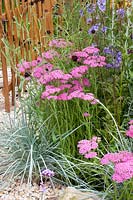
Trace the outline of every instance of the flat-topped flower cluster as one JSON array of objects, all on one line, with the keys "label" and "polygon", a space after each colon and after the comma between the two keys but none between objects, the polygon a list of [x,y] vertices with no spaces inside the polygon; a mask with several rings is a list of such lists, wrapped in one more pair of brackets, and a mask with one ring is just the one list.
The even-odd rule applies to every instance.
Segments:
[{"label": "flat-topped flower cluster", "polygon": [[98,137],[94,136],[93,135],[92,139],[88,140],[85,140],[87,139],[79,141],[77,147],[79,148],[79,152],[82,156],[83,154],[85,158],[90,159],[88,158],[93,158],[97,156],[97,152],[93,151],[98,147]]},{"label": "flat-topped flower cluster", "polygon": [[[112,180],[118,183],[121,183],[129,179],[133,178],[133,152],[131,152],[124,150],[126,151],[121,151],[113,153],[109,153],[105,154],[101,159],[100,157],[100,163],[103,165],[108,165],[113,164],[114,168],[114,172],[112,176]],[[85,157],[83,158],[91,159],[89,158],[94,158],[97,156],[97,152],[96,151],[98,147],[99,139],[97,136],[93,136],[92,139],[88,140],[84,139],[84,140],[79,141],[77,146],[79,150],[79,154],[83,155]],[[133,130],[133,120],[130,120],[129,123],[129,128],[126,132],[126,136],[133,138],[133,134],[132,136]]]},{"label": "flat-topped flower cluster", "polygon": [[112,177],[113,180],[119,183],[120,183],[133,177],[133,153],[131,152],[125,151],[121,151],[117,153],[111,153],[105,154],[103,158],[101,160],[101,164],[106,165],[111,164],[109,163],[113,163],[114,165],[114,173]]},{"label": "flat-topped flower cluster", "polygon": [[[28,71],[32,71],[31,73],[33,77],[37,80],[38,84],[45,86],[45,90],[43,92],[41,96],[42,99],[46,99],[63,100],[63,101],[70,100],[74,98],[77,98],[89,101],[92,103],[90,104],[96,104],[97,100],[92,93],[86,93],[85,94],[84,89],[90,87],[90,81],[85,76],[88,72],[89,68],[91,68],[102,67],[106,65],[105,58],[104,56],[100,56],[99,53],[99,49],[93,46],[91,46],[87,47],[82,50],[73,52],[67,56],[71,63],[72,62],[78,66],[71,68],[67,70],[69,72],[65,73],[62,69],[61,71],[60,66],[58,66],[58,63],[54,64],[55,58],[61,59],[61,55],[58,51],[59,48],[71,47],[73,45],[71,42],[67,42],[63,39],[59,39],[57,40],[53,40],[49,42],[49,47],[53,49],[51,49],[47,51],[42,53],[42,56],[39,56],[36,60],[29,62],[24,61],[23,63],[18,65],[19,69],[20,72],[25,73],[28,69]],[[67,65],[66,63],[65,69],[67,69]]]},{"label": "flat-topped flower cluster", "polygon": [[133,120],[130,120],[128,124],[129,124],[129,127],[127,131],[126,130],[126,135],[131,138],[133,138]]}]

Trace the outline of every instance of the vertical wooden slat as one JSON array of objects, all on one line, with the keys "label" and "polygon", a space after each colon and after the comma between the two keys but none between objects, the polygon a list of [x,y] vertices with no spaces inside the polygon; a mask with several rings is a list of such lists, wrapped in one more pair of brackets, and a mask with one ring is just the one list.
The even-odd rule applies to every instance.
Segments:
[{"label": "vertical wooden slat", "polygon": [[[7,16],[8,21],[7,24],[8,34],[7,34],[9,42],[11,47],[13,47],[13,41],[12,26],[12,17],[10,5],[10,1],[9,0],[5,0],[5,8]],[[14,60],[13,63],[9,63],[12,65],[11,67],[12,81],[11,79],[12,85],[11,85],[12,87],[12,105],[14,105],[15,101],[15,70],[13,68]],[[11,54],[10,54],[13,61],[13,54],[11,50]]]},{"label": "vertical wooden slat", "polygon": [[38,12],[39,24],[40,24],[38,28],[39,37],[39,41],[40,49],[39,47],[40,53],[40,55],[43,51],[43,46],[42,41],[43,43],[42,39],[41,30],[42,28],[41,21],[43,17],[42,8],[42,2],[38,2]]},{"label": "vertical wooden slat", "polygon": [[39,40],[39,34],[38,27],[38,23],[37,10],[37,6],[38,5],[34,4],[33,9],[33,14],[34,24],[34,28],[33,33],[34,31],[34,37],[35,45],[37,45]]},{"label": "vertical wooden slat", "polygon": [[31,0],[28,0],[28,20],[30,23],[29,36],[31,43],[30,41],[30,45],[29,48],[30,46],[31,59],[34,60],[36,56],[35,54],[34,47],[34,26],[33,13],[34,15],[33,11],[31,3],[30,5]]},{"label": "vertical wooden slat", "polygon": [[[16,21],[17,12],[17,8],[15,6],[15,2],[13,1],[11,1],[12,14],[13,28],[13,39],[14,47],[17,48],[19,47],[19,42],[18,33]],[[15,62],[16,60],[15,67],[16,68],[15,70],[16,72],[18,61],[19,63],[19,57],[18,59],[19,54],[17,50],[17,53],[15,50],[14,57]],[[17,86],[18,86],[20,81],[19,78],[18,76],[17,78],[17,73],[15,74],[16,78],[15,76],[15,82],[17,82]]]},{"label": "vertical wooden slat", "polygon": [[[60,26],[61,28],[63,24],[62,23],[62,18],[63,10],[64,2],[61,0],[56,1],[58,2],[59,6],[58,12],[59,22],[58,22]],[[71,4],[72,7],[72,2],[70,2]]]},{"label": "vertical wooden slat", "polygon": [[40,19],[42,16],[42,3],[40,2],[38,2],[38,18]]},{"label": "vertical wooden slat", "polygon": [[24,2],[22,6],[20,6],[21,20],[22,25],[23,23],[22,27],[23,39],[23,43],[22,47],[24,50],[25,59],[28,60],[29,58],[29,52],[27,38],[28,40],[27,27],[27,21],[26,17],[27,13],[25,9],[25,5],[27,8],[26,2],[24,5]]},{"label": "vertical wooden slat", "polygon": [[53,26],[52,11],[53,6],[55,2],[54,0],[48,0],[50,1],[45,1],[44,5],[45,17],[45,28],[48,34],[51,35],[53,34],[53,30],[54,30]]},{"label": "vertical wooden slat", "polygon": [[2,66],[3,82],[3,93],[5,100],[5,110],[6,112],[10,112],[10,106],[9,95],[8,80],[7,65],[5,55],[4,57],[5,51],[5,47],[2,41],[2,37],[4,40],[3,36],[2,17],[2,2],[0,2],[0,45],[1,53],[0,51]]}]

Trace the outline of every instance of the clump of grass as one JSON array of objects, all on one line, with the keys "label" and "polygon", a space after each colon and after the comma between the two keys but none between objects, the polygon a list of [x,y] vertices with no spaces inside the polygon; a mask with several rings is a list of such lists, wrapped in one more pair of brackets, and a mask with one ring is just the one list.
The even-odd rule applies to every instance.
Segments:
[{"label": "clump of grass", "polygon": [[[52,134],[53,130],[49,131],[46,126],[46,122],[50,119],[45,120],[41,126],[38,120],[38,127],[32,122],[30,122],[26,115],[22,111],[22,115],[20,115],[16,124],[16,125],[9,129],[5,130],[1,137],[0,146],[2,150],[0,153],[1,154],[0,159],[1,163],[0,168],[0,173],[2,178],[1,181],[3,182],[7,180],[9,184],[17,179],[21,179],[21,183],[26,180],[27,182],[31,184],[35,181],[39,182],[41,180],[40,171],[44,168],[52,169],[55,173],[55,177],[53,177],[54,183],[58,183],[71,186],[76,185],[80,188],[84,188],[89,189],[89,184],[83,180],[85,176],[82,168],[84,164],[86,167],[86,162],[81,164],[81,165],[72,160],[72,157],[67,158],[66,156],[61,153],[60,142],[64,140],[75,131],[80,128],[81,125],[75,129],[66,133],[61,136],[56,136],[53,141]],[[78,175],[81,174],[81,177]]]}]

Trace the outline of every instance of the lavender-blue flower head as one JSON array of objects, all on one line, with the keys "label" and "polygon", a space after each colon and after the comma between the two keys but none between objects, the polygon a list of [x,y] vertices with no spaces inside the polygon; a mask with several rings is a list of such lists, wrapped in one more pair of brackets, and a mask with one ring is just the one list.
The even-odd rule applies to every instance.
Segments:
[{"label": "lavender-blue flower head", "polygon": [[82,9],[80,9],[79,13],[81,17],[85,14],[84,13]]},{"label": "lavender-blue flower head", "polygon": [[40,185],[40,192],[44,192],[43,193],[47,191],[45,186],[43,182],[41,182]]},{"label": "lavender-blue flower head", "polygon": [[86,21],[87,24],[90,24],[92,22],[92,18],[87,18]]},{"label": "lavender-blue flower head", "polygon": [[45,169],[41,171],[42,176],[49,177],[53,177],[55,174],[52,170],[46,169]]},{"label": "lavender-blue flower head", "polygon": [[124,18],[125,14],[125,10],[122,8],[121,8],[117,10],[116,13],[118,17],[123,18]]},{"label": "lavender-blue flower head", "polygon": [[103,51],[105,54],[109,54],[113,55],[113,48],[110,46],[106,47],[105,47]]},{"label": "lavender-blue flower head", "polygon": [[103,33],[106,33],[108,28],[105,26],[103,26],[101,30]]},{"label": "lavender-blue flower head", "polygon": [[110,59],[111,59],[111,63],[108,63],[106,66],[106,68],[120,68],[122,61],[122,53],[115,48],[116,47],[110,46],[109,47],[105,47],[103,51],[105,54],[109,55]]},{"label": "lavender-blue flower head", "polygon": [[87,4],[86,7],[88,13],[92,13],[95,12],[96,8],[96,4]]},{"label": "lavender-blue flower head", "polygon": [[92,26],[88,31],[89,34],[94,34],[98,31],[100,24],[96,24]]},{"label": "lavender-blue flower head", "polygon": [[99,11],[105,12],[106,8],[106,0],[98,0],[97,2],[98,8],[101,10]]},{"label": "lavender-blue flower head", "polygon": [[122,54],[119,50],[116,54],[116,63],[120,64],[122,61]]}]

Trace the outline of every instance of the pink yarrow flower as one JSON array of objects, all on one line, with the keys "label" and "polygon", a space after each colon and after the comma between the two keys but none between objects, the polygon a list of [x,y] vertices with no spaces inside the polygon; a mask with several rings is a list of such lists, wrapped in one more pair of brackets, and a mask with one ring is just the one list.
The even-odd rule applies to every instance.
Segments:
[{"label": "pink yarrow flower", "polygon": [[90,117],[90,114],[88,112],[84,112],[83,115],[85,117]]},{"label": "pink yarrow flower", "polygon": [[83,58],[81,57],[86,58],[88,57],[88,54],[87,53],[82,51],[77,51],[79,52],[74,52],[74,54],[73,55],[78,57],[79,58]]},{"label": "pink yarrow flower", "polygon": [[133,177],[133,153],[131,152],[125,151],[121,151],[117,153],[111,153],[105,154],[103,158],[101,160],[101,164],[106,165],[108,165],[111,161],[114,165],[114,173],[112,177],[113,180],[119,183],[120,183]]},{"label": "pink yarrow flower", "polygon": [[83,78],[82,81],[82,85],[88,87],[92,86],[91,85],[90,81],[86,78]]},{"label": "pink yarrow flower", "polygon": [[104,56],[89,56],[88,58],[83,61],[83,64],[89,65],[89,67],[102,67],[106,65],[105,58]]},{"label": "pink yarrow flower", "polygon": [[27,71],[25,70],[30,70],[31,68],[31,63],[26,61],[24,61],[20,64],[17,64],[17,66],[20,72],[23,73]]},{"label": "pink yarrow flower", "polygon": [[133,178],[133,159],[127,161],[125,162],[121,162],[116,164],[114,168],[114,173],[112,177],[113,180],[119,183],[124,182],[126,180]]},{"label": "pink yarrow flower", "polygon": [[85,48],[81,51],[88,53],[86,54],[95,54],[99,52],[100,50],[98,48],[91,46]]},{"label": "pink yarrow flower", "polygon": [[63,93],[57,96],[57,100],[61,100],[65,101],[70,100],[70,96],[69,98],[68,93]]},{"label": "pink yarrow flower", "polygon": [[83,154],[85,158],[92,158],[97,156],[97,153],[91,150],[95,150],[98,146],[98,139],[95,135],[92,139],[88,140],[84,139],[86,140],[83,140],[79,141],[77,146],[79,150],[79,152],[82,156]]},{"label": "pink yarrow flower", "polygon": [[83,66],[76,67],[71,70],[70,74],[75,78],[81,78],[83,74],[85,74],[88,70],[88,66],[83,65]]},{"label": "pink yarrow flower", "polygon": [[58,52],[54,50],[49,50],[47,51],[42,53],[42,57],[48,60],[51,60],[55,58],[55,57],[59,57],[60,56]]},{"label": "pink yarrow flower", "polygon": [[110,162],[115,163],[124,162],[131,159],[132,157],[133,159],[133,153],[126,151],[119,151],[121,152],[116,153],[118,152],[113,153],[109,153],[105,154],[101,160],[101,164],[106,165],[110,163]]},{"label": "pink yarrow flower", "polygon": [[128,124],[133,125],[133,119],[129,121]]},{"label": "pink yarrow flower", "polygon": [[[133,125],[130,125],[128,130],[126,132],[126,136],[131,137],[129,138],[133,138]],[[131,124],[132,124],[132,123],[131,122]]]},{"label": "pink yarrow flower", "polygon": [[87,153],[83,156],[88,159],[93,158],[97,156],[97,153],[95,152],[91,152]]},{"label": "pink yarrow flower", "polygon": [[59,39],[55,39],[49,42],[49,46],[52,47],[60,48],[64,48],[68,46],[72,46],[72,43],[67,41],[64,40],[66,39],[61,38]]}]

